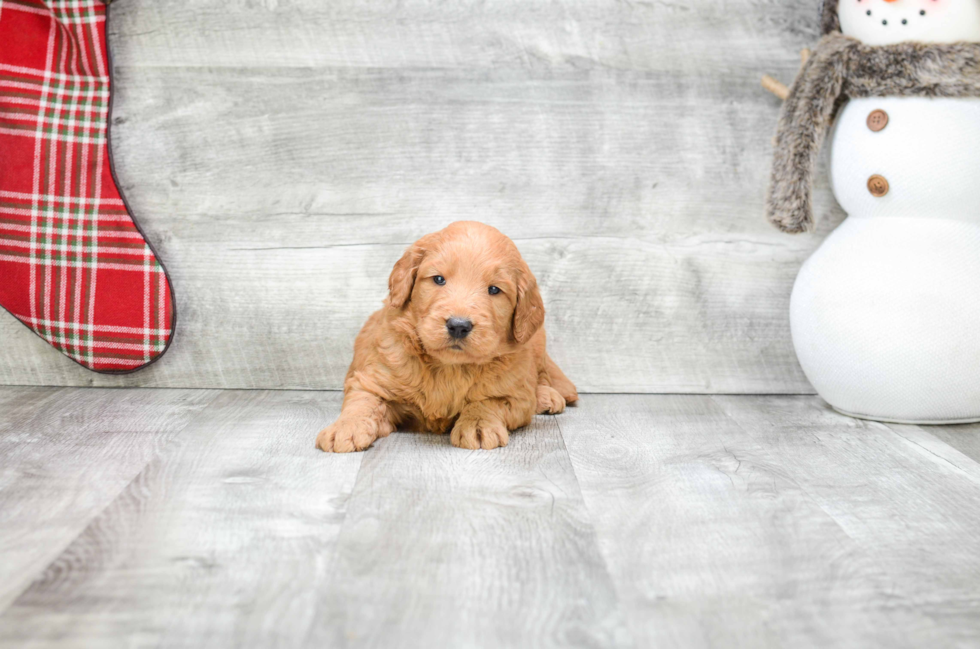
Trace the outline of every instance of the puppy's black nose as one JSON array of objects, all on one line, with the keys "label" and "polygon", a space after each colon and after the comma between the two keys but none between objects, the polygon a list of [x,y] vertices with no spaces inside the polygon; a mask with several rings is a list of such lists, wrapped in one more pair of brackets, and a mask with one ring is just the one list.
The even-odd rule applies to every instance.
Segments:
[{"label": "puppy's black nose", "polygon": [[459,340],[466,338],[473,329],[473,323],[468,319],[456,317],[452,317],[446,320],[446,328],[452,338]]}]

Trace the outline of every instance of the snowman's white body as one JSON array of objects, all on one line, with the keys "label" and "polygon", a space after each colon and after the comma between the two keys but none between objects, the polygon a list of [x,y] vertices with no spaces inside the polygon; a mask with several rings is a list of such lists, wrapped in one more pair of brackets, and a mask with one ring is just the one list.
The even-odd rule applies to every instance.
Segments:
[{"label": "snowman's white body", "polygon": [[[834,194],[848,216],[801,269],[791,299],[791,332],[802,368],[818,393],[836,409],[857,416],[890,421],[948,423],[980,420],[980,99],[891,98],[851,100],[841,111],[831,139],[831,177]],[[878,198],[869,191],[868,179],[877,174],[888,180],[889,192]],[[885,111],[889,120],[883,130],[871,130],[866,119],[875,110]],[[841,5],[842,24],[847,27]]]}]

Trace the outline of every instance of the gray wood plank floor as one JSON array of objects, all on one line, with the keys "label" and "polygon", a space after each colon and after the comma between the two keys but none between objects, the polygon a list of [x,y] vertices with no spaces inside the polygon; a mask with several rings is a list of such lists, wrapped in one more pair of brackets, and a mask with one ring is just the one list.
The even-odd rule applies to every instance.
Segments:
[{"label": "gray wood plank floor", "polygon": [[0,388],[0,647],[527,647],[531,646],[634,647],[871,647],[976,646],[980,641],[980,467],[975,456],[977,427],[892,426],[842,418],[814,397],[751,397],[584,395],[580,406],[558,417],[539,417],[505,449],[478,453],[451,448],[445,436],[394,434],[360,455],[323,455],[312,448],[315,431],[339,412],[339,393],[309,392]]}]

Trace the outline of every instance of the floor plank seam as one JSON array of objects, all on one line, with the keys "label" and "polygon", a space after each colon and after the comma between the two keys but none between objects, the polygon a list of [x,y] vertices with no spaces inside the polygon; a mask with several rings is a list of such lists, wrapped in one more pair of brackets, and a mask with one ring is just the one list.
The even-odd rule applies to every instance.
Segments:
[{"label": "floor plank seam", "polygon": [[196,420],[213,406],[217,397],[216,393],[214,398],[196,414],[188,418],[184,425],[173,434],[173,438],[164,442],[159,450],[155,452],[111,498],[107,500],[104,506],[93,513],[86,524],[73,536],[59,548],[57,552],[47,564],[38,570],[34,578],[29,582],[25,582],[23,587],[4,609],[0,609],[0,618],[4,615],[6,611],[15,606],[25,592],[29,591],[45,574],[50,568],[61,560],[67,550],[88,533],[93,524],[101,519],[148,469],[152,465],[156,463],[175,447],[180,446],[183,442],[180,437]]},{"label": "floor plank seam", "polygon": [[[792,481],[794,485],[807,499],[812,505],[824,513],[837,527],[842,533],[858,545],[860,545],[859,540],[852,535],[848,531],[833,514],[824,507],[819,500],[813,493],[797,480],[793,479]],[[713,397],[712,400],[726,417],[731,421],[733,425],[744,433],[749,439],[756,440],[756,436],[751,433],[737,418],[733,416],[723,404],[715,401]],[[777,467],[782,465],[771,453],[769,449],[762,445],[764,455],[770,463]]]},{"label": "floor plank seam", "polygon": [[629,635],[630,645],[636,647],[636,637],[629,612],[624,604],[624,595],[618,582],[611,568],[609,560],[604,550],[595,524],[594,517],[585,499],[575,465],[568,450],[564,433],[561,426],[560,415],[550,415],[554,420],[558,430],[561,447],[568,461],[574,481],[583,508],[589,519],[589,524],[603,568],[611,586],[616,599],[616,606],[624,621]]},{"label": "floor plank seam", "polygon": [[937,453],[913,438],[903,434],[894,428],[892,424],[881,424],[892,434],[897,436],[920,452],[923,452],[932,457],[953,468],[960,475],[980,485],[980,463],[950,445],[921,426],[910,426],[915,430],[926,436],[932,441],[943,448],[947,452],[965,465],[968,469]]},{"label": "floor plank seam", "polygon": [[[904,577],[890,569],[883,562],[879,547],[866,543],[863,539],[852,534],[836,515],[825,506],[805,485],[794,479],[793,483],[807,499],[833,522],[843,535],[850,539],[863,554],[865,559],[874,570],[879,581],[876,585],[880,594],[892,605],[883,612],[896,628],[900,628],[903,608],[913,608],[918,605],[916,600],[901,592],[900,585]],[[855,420],[860,426],[877,429],[886,428],[887,434],[901,437],[905,443],[912,443],[883,423],[867,420]],[[722,403],[717,404],[737,427],[746,433],[751,439],[757,439]],[[834,412],[835,416],[848,420],[853,419]],[[773,459],[767,447],[764,452]],[[962,469],[953,465],[962,474]]]},{"label": "floor plank seam", "polygon": [[[348,532],[351,523],[350,510],[350,505],[354,495],[358,491],[365,469],[366,460],[379,449],[377,447],[378,441],[386,441],[390,436],[400,434],[397,430],[387,437],[377,441],[361,453],[363,457],[357,467],[357,471],[351,484],[350,491],[346,494],[343,507],[342,520],[335,535],[329,557],[326,558],[327,569],[324,576],[324,583],[332,584],[341,568],[339,560],[339,555],[342,550],[342,542]],[[316,643],[320,631],[314,618],[310,623],[304,635],[303,646],[310,646]],[[324,453],[318,449],[314,449],[317,454]]]}]

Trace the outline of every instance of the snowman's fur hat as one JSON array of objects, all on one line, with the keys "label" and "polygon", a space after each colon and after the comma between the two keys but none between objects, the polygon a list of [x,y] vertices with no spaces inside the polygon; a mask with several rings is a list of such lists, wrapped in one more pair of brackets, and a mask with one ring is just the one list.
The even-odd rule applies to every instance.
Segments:
[{"label": "snowman's fur hat", "polygon": [[954,97],[980,97],[980,43],[930,44],[907,42],[883,46],[869,46],[840,33],[837,18],[837,0],[825,0],[823,17],[824,36],[798,75],[782,108],[775,140],[771,183],[767,198],[767,218],[783,231],[795,233],[810,230],[813,226],[811,199],[812,178],[821,146],[838,110],[848,98],[895,96]]}]

